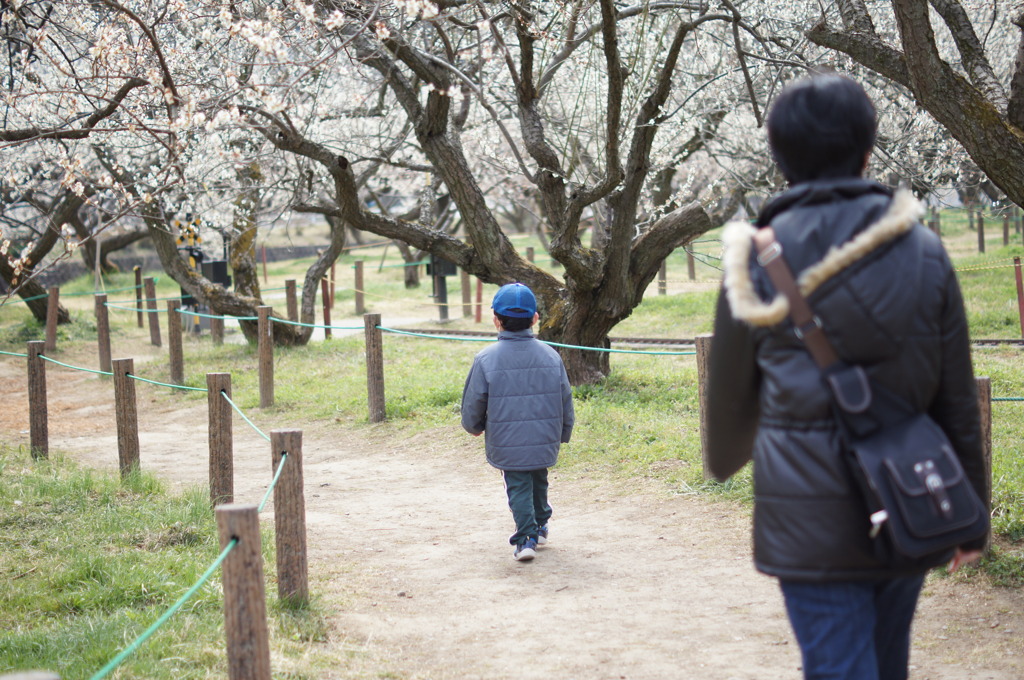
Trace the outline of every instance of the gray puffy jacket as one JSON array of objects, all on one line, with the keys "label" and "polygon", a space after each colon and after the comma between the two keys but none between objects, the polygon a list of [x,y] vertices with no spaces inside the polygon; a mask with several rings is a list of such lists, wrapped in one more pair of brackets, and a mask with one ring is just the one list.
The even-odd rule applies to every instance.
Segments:
[{"label": "gray puffy jacket", "polygon": [[500,331],[497,342],[480,352],[475,358],[464,388],[461,411],[463,428],[472,435],[485,432],[487,460],[493,466],[501,470],[520,471],[552,467],[556,462],[560,443],[569,442],[574,422],[571,388],[561,358],[555,350],[535,339],[530,329],[516,332]]}]

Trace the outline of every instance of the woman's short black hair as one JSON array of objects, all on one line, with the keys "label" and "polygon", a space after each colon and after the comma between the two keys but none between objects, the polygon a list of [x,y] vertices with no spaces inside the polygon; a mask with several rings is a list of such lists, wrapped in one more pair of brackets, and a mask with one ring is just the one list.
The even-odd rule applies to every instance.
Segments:
[{"label": "woman's short black hair", "polygon": [[497,314],[496,315],[504,330],[512,332],[520,331],[530,328],[533,324],[534,320],[532,316],[528,318],[513,317]]},{"label": "woman's short black hair", "polygon": [[831,73],[814,75],[790,84],[779,94],[768,113],[767,128],[769,142],[775,162],[789,183],[794,184],[820,178],[856,177],[862,174],[866,157],[875,144],[877,126],[876,110],[863,88],[850,78]]}]

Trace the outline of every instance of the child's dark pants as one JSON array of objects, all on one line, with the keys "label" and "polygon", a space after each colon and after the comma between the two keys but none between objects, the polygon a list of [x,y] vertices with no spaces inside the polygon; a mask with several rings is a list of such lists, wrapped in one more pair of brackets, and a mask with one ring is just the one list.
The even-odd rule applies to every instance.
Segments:
[{"label": "child's dark pants", "polygon": [[520,545],[529,537],[537,538],[538,528],[545,525],[551,517],[552,510],[548,502],[548,468],[527,471],[503,471],[503,475],[509,504],[516,526],[516,532],[508,539],[511,545]]}]

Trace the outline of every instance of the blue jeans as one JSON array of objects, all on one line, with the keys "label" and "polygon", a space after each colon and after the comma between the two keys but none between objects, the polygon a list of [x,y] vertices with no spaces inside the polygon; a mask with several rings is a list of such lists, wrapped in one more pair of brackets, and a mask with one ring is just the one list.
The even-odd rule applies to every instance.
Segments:
[{"label": "blue jeans", "polygon": [[805,680],[907,680],[911,623],[924,578],[924,574],[879,581],[851,581],[814,583],[779,580],[789,618],[802,653]]},{"label": "blue jeans", "polygon": [[528,537],[538,538],[538,528],[546,524],[551,516],[552,510],[548,502],[548,469],[543,468],[529,471],[502,471],[510,509],[516,525],[516,532],[508,539],[511,545],[521,545]]}]

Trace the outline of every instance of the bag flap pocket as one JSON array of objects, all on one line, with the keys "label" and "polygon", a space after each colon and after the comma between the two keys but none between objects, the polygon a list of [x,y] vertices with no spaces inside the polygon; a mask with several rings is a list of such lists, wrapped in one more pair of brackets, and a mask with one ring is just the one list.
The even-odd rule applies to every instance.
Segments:
[{"label": "bag flap pocket", "polygon": [[951,488],[964,479],[964,473],[949,445],[941,445],[937,450],[933,449],[930,456],[925,452],[916,452],[912,455],[886,457],[883,463],[893,483],[906,495],[917,496]]}]

